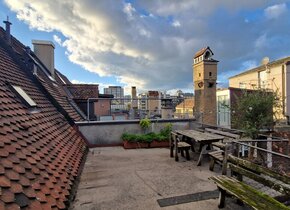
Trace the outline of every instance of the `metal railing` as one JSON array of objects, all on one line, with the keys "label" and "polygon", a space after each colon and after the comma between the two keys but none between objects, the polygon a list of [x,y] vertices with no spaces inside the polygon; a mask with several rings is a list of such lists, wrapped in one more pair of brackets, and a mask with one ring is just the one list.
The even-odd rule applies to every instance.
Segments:
[{"label": "metal railing", "polygon": [[86,109],[82,109],[86,115],[88,121],[92,120],[97,121],[120,120],[128,120],[148,118],[151,119],[171,119],[175,118],[190,119],[194,118],[193,113],[193,103],[189,102],[193,98],[154,98],[150,97],[148,98],[137,98],[133,99],[127,98],[88,98],[87,100]]}]

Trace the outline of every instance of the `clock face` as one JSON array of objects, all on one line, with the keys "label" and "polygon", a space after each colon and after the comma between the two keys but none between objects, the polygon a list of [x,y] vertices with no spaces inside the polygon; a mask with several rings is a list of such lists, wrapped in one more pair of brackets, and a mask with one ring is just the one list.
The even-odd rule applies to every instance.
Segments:
[{"label": "clock face", "polygon": [[203,82],[199,82],[198,85],[199,88],[202,88],[204,84]]}]

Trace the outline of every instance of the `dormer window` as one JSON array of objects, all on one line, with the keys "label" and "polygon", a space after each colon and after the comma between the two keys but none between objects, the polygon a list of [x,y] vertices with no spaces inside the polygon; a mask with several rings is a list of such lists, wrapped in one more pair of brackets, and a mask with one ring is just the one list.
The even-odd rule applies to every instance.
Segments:
[{"label": "dormer window", "polygon": [[34,101],[33,100],[21,87],[12,85],[13,90],[15,91],[22,100],[23,101],[30,107],[32,108],[37,106],[36,102]]}]

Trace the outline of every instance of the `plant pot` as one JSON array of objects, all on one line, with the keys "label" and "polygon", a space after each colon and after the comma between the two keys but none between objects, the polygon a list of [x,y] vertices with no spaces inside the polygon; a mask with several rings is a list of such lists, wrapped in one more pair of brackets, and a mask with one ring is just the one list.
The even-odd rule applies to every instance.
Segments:
[{"label": "plant pot", "polygon": [[150,147],[152,148],[156,148],[169,147],[169,141],[155,141],[155,140],[151,142]]},{"label": "plant pot", "polygon": [[144,148],[148,148],[148,143],[137,142],[133,142],[123,141],[123,147],[126,149],[131,149]]}]

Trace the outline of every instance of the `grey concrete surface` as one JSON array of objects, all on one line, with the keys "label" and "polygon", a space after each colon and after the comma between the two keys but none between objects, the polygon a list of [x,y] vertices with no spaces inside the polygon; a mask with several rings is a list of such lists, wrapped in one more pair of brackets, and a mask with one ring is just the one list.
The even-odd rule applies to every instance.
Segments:
[{"label": "grey concrete surface", "polygon": [[[179,162],[175,162],[174,159],[169,157],[169,149],[143,149],[125,150],[121,147],[108,147],[106,148],[95,148],[90,150],[84,169],[82,173],[75,200],[72,205],[72,209],[77,210],[85,209],[92,210],[140,210],[144,209],[185,210],[189,209],[200,210],[218,210],[218,199],[212,199],[164,207],[159,207],[157,200],[163,198],[191,194],[205,191],[216,190],[216,185],[207,179],[216,173],[208,170],[208,161],[205,159],[202,166],[198,167],[194,160],[188,161],[182,158]],[[237,210],[246,209],[235,204],[234,200],[228,198],[225,210],[233,209]]]}]

